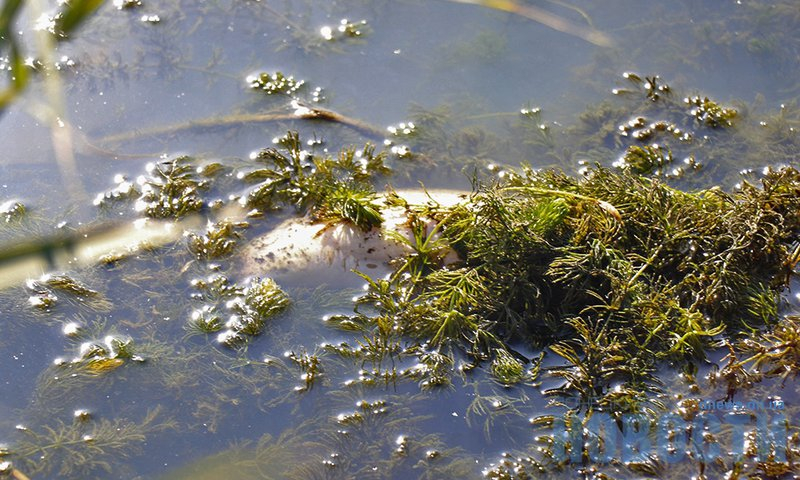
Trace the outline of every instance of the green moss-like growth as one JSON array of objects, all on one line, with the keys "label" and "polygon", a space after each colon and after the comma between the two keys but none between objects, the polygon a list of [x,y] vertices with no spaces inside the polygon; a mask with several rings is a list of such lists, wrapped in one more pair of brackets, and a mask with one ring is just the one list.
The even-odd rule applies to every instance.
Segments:
[{"label": "green moss-like growth", "polygon": [[14,446],[12,453],[20,459],[21,469],[33,477],[84,478],[100,478],[111,474],[121,464],[121,460],[138,454],[149,437],[158,432],[175,428],[175,423],[169,420],[159,421],[160,408],[155,408],[147,413],[141,421],[135,422],[124,419],[113,420],[104,418],[97,421],[79,421],[67,422],[57,419],[39,429],[20,428],[21,438]]},{"label": "green moss-like growth", "polygon": [[214,276],[205,281],[196,281],[194,286],[203,292],[200,297],[209,302],[192,312],[188,328],[192,332],[205,334],[222,331],[218,338],[220,343],[229,346],[235,346],[245,342],[248,338],[261,334],[268,320],[288,308],[290,301],[285,292],[271,279],[254,279],[245,287],[229,283],[225,276]]},{"label": "green moss-like growth", "polygon": [[494,357],[492,372],[504,383],[520,377],[522,364],[508,366],[506,341],[523,342],[550,347],[568,364],[553,371],[568,381],[558,392],[591,401],[611,395],[615,405],[634,409],[645,400],[643,392],[657,390],[658,382],[651,373],[660,360],[690,363],[703,356],[722,334],[734,335],[774,321],[777,294],[786,284],[800,230],[800,171],[788,167],[765,176],[761,188],[745,183],[740,190],[728,194],[717,188],[685,193],[627,170],[617,171],[596,167],[580,180],[552,170],[507,173],[502,181],[480,186],[467,203],[435,212],[442,238],[460,254],[461,262],[446,267],[428,262],[423,269],[409,267],[419,255],[413,253],[390,280],[370,280],[368,293],[358,300],[357,312],[348,325],[360,326],[373,339],[365,344],[368,348],[391,344],[398,335],[406,335],[446,356],[450,346],[458,346],[478,360]]},{"label": "green moss-like growth", "polygon": [[20,202],[11,200],[0,204],[0,218],[6,223],[10,223],[19,219],[25,215],[26,209],[24,205]]},{"label": "green moss-like growth", "polygon": [[289,305],[289,300],[287,296],[273,280],[266,278],[259,280],[253,281],[246,289],[244,293],[244,301],[241,305],[241,311],[245,314],[251,317],[269,318],[283,310]]},{"label": "green moss-like growth", "polygon": [[194,233],[189,233],[188,244],[189,249],[198,259],[212,259],[230,255],[234,250],[237,243],[236,240],[240,237],[239,230],[248,226],[247,222],[235,222],[228,220],[224,220],[208,226],[205,234],[201,235]]},{"label": "green moss-like growth", "polygon": [[759,340],[745,339],[742,343],[741,349],[752,356],[738,364],[744,365],[751,362],[757,371],[769,375],[778,375],[784,379],[800,374],[800,319],[796,316],[788,316],[776,325],[774,329],[766,334]]},{"label": "green moss-like growth", "polygon": [[29,298],[29,304],[43,310],[48,310],[54,307],[61,298],[80,305],[85,305],[96,311],[106,312],[111,310],[113,305],[107,298],[98,291],[94,290],[67,274],[45,274],[37,280],[29,280],[26,285],[31,294]]},{"label": "green moss-like growth", "polygon": [[[795,169],[785,169],[767,176],[761,189],[749,184],[729,195],[716,188],[692,193],[680,192],[660,182],[625,172],[617,173],[598,167],[584,179],[575,179],[553,171],[529,172],[487,188],[473,202],[478,208],[464,209],[446,221],[444,231],[460,250],[466,264],[473,265],[491,281],[489,292],[501,292],[502,304],[517,308],[494,308],[508,333],[534,325],[547,326],[558,335],[560,322],[552,324],[550,318],[575,315],[613,318],[620,313],[654,321],[649,305],[680,321],[675,326],[694,323],[688,319],[698,313],[713,326],[724,324],[735,329],[748,320],[743,307],[751,301],[751,286],[761,284],[777,288],[800,227],[798,214],[800,175]],[[538,212],[554,202],[564,202],[560,214]]]},{"label": "green moss-like growth", "polygon": [[364,231],[368,231],[374,227],[380,226],[383,221],[375,192],[370,188],[354,184],[339,184],[326,194],[321,203],[312,209],[314,217],[322,221],[333,222],[345,221],[357,226]]},{"label": "green moss-like growth", "polygon": [[367,145],[359,152],[352,148],[342,150],[337,158],[318,156],[304,149],[297,133],[291,132],[286,136],[276,140],[283,150],[272,148],[263,150],[257,154],[256,161],[265,166],[245,174],[244,179],[261,182],[248,193],[247,202],[249,206],[270,209],[286,206],[293,206],[303,213],[307,213],[319,220],[328,222],[349,221],[366,231],[382,222],[377,201],[377,196],[372,185],[373,180],[390,172],[385,163],[385,153],[376,153],[374,147]]},{"label": "green moss-like growth", "polygon": [[715,102],[706,97],[693,96],[684,100],[692,108],[690,112],[698,122],[712,128],[725,127],[730,127],[737,114],[736,109],[722,107]]},{"label": "green moss-like growth", "polygon": [[502,349],[495,352],[495,357],[492,363],[491,368],[492,374],[497,381],[505,385],[511,385],[522,382],[525,377],[525,367],[516,358],[507,351]]},{"label": "green moss-like growth", "polygon": [[171,160],[148,165],[149,176],[141,178],[141,190],[142,194],[136,205],[137,210],[152,218],[179,218],[187,214],[199,211],[204,205],[200,190],[206,187],[206,182],[198,178],[193,160],[185,155]]},{"label": "green moss-like growth", "polygon": [[303,386],[298,386],[294,389],[299,392],[306,391],[312,388],[317,381],[322,377],[323,373],[322,365],[319,356],[304,351],[298,353],[294,352],[287,352],[285,356],[300,368],[302,372],[300,378],[303,383]]},{"label": "green moss-like growth", "polygon": [[662,147],[647,145],[645,146],[631,146],[627,149],[623,158],[623,162],[624,166],[632,169],[635,173],[642,174],[650,174],[673,162],[672,153],[667,149]]},{"label": "green moss-like growth", "polygon": [[268,95],[287,95],[292,96],[296,93],[304,88],[306,83],[304,80],[296,80],[292,75],[287,76],[278,71],[274,73],[267,72],[248,78],[248,82],[252,88],[262,90]]}]

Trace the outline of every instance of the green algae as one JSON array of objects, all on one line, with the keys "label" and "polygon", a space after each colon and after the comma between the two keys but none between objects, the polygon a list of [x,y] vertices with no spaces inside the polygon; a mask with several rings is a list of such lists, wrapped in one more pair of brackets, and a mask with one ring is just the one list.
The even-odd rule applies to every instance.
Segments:
[{"label": "green algae", "polygon": [[[436,392],[485,362],[499,383],[528,385],[531,358],[514,353],[514,342],[547,348],[565,363],[545,371],[546,378],[564,380],[564,385],[547,391],[555,406],[576,398],[589,409],[656,413],[665,407],[657,399],[662,385],[654,369],[664,360],[687,366],[701,361],[721,338],[735,339],[778,323],[775,305],[796,263],[798,173],[789,167],[768,172],[759,186],[746,182],[728,194],[718,188],[684,192],[654,178],[641,175],[634,166],[612,169],[596,166],[577,179],[556,170],[504,169],[502,176],[475,182],[475,191],[460,205],[448,208],[430,204],[408,215],[436,218],[436,228],[414,221],[413,254],[397,261],[395,274],[388,279],[369,279],[369,290],[357,300],[357,313],[329,321],[356,332],[357,348],[344,343],[308,353],[302,339],[289,348],[288,362],[268,357],[264,362],[243,358],[214,367],[223,379],[210,396],[193,401],[194,414],[215,430],[226,420],[225,406],[243,401],[236,389],[245,388],[257,395],[274,389],[284,392],[257,407],[268,410],[312,390],[329,390],[337,358],[374,365],[354,385],[372,388],[416,380],[424,392]],[[341,210],[328,217],[340,189],[358,184],[367,192],[374,192],[373,182],[389,172],[375,154],[346,148],[338,157],[318,157],[302,148],[299,136],[290,133],[279,149],[263,154],[265,167],[247,168],[242,180],[259,183],[250,191],[270,192],[257,203],[266,213],[287,206],[320,218],[357,223],[358,215],[347,218]],[[196,284],[202,306],[195,329],[218,333],[226,322],[222,304],[238,305],[240,318],[255,318],[253,334],[261,333],[267,317],[285,308],[285,303],[255,292],[275,289],[262,282],[245,288],[220,276]],[[209,381],[186,371],[195,361],[156,381],[179,389]],[[461,463],[437,464],[445,447],[425,451],[426,472],[459,471]],[[538,460],[521,457],[491,468],[501,479],[505,466],[526,464],[529,471],[552,471]],[[491,406],[500,396],[490,396],[474,406],[473,418],[489,415],[487,408],[500,408],[513,421],[524,413]],[[342,427],[378,428],[379,420],[369,424],[361,410],[344,415]],[[210,257],[183,250],[168,256],[195,255],[185,269],[203,272]],[[185,189],[158,186],[161,206],[185,196]],[[461,254],[461,264],[444,266],[440,254],[449,247]],[[217,178],[212,175],[205,188],[196,190],[198,203],[205,204]],[[196,180],[191,169],[153,183]],[[217,228],[221,245],[236,239],[235,228]],[[97,372],[85,371],[79,391],[93,382]],[[414,358],[419,365],[407,369],[393,365]],[[111,378],[123,370],[108,367],[100,375]],[[760,365],[773,376],[779,373],[765,359]],[[487,417],[483,430],[497,433]],[[298,471],[317,471],[306,463]],[[270,376],[275,384],[259,385]]]},{"label": "green algae", "polygon": [[699,123],[711,128],[728,127],[733,126],[733,121],[737,115],[737,110],[730,108],[726,108],[719,105],[706,97],[693,96],[684,100],[692,108],[690,112]]},{"label": "green algae", "polygon": [[225,478],[233,480],[245,480],[253,478],[261,478],[267,480],[280,480],[285,478],[292,465],[301,460],[300,456],[302,452],[298,451],[297,446],[291,443],[285,444],[278,439],[272,439],[270,435],[266,435],[253,445],[246,443],[233,446],[227,450],[213,454],[192,462],[186,466],[172,470],[162,478],[172,480],[196,480]]},{"label": "green algae", "polygon": [[504,350],[499,350],[494,354],[494,359],[491,365],[491,371],[496,380],[505,385],[509,385],[519,383],[525,380],[526,374],[523,364],[508,352]]},{"label": "green algae", "polygon": [[16,221],[20,219],[25,215],[26,211],[25,205],[20,202],[11,200],[0,204],[0,215],[5,222],[6,223],[10,223]]},{"label": "green algae", "polygon": [[[357,348],[346,342],[326,346],[312,354],[301,348],[289,349],[288,359],[299,369],[301,383],[293,388],[304,393],[332,372],[329,356],[322,376],[322,357],[331,354],[348,362],[372,364],[354,385],[368,386],[393,385],[405,379],[417,381],[424,392],[439,390],[484,362],[502,385],[531,382],[526,371],[532,359],[515,353],[511,345],[520,342],[547,349],[562,360],[562,365],[546,369],[545,377],[563,380],[563,385],[546,391],[556,407],[577,400],[587,411],[642,412],[654,416],[665,409],[657,368],[666,361],[690,369],[716,348],[721,339],[735,340],[779,324],[777,304],[796,264],[798,174],[792,167],[768,171],[759,186],[746,182],[730,193],[717,187],[683,192],[650,175],[665,164],[663,149],[630,147],[631,159],[619,168],[590,167],[577,179],[557,170],[503,169],[497,177],[475,182],[475,191],[460,205],[448,208],[432,204],[409,212],[414,237],[408,241],[414,253],[396,262],[394,275],[385,280],[365,277],[369,289],[356,300],[356,314],[332,316],[327,323],[356,333]],[[369,193],[376,178],[348,148],[338,157],[318,158],[302,148],[299,137],[292,133],[279,142],[284,149],[261,153],[267,167],[246,171],[243,180],[259,182],[253,190],[264,212],[293,206],[322,220],[342,182],[360,182]],[[494,467],[499,479],[509,465],[540,472],[554,467],[523,456]],[[218,332],[223,320],[211,307],[201,314],[205,329]],[[444,266],[440,254],[449,247],[460,253],[461,263]],[[343,417],[347,427],[363,423],[363,412]],[[213,295],[222,300],[239,287],[220,286]],[[432,229],[412,219],[423,215],[439,221]],[[412,358],[419,363],[412,368],[397,368],[394,364]],[[629,465],[632,470],[656,471],[654,464]],[[732,385],[731,391],[748,388],[747,380]],[[745,373],[751,362],[736,361]],[[317,183],[306,172],[323,175]],[[772,346],[759,350],[766,359]],[[545,425],[550,415],[536,418]],[[471,364],[458,362],[465,354]],[[766,368],[774,376],[781,369]]]},{"label": "green algae", "polygon": [[642,147],[638,146],[632,146],[628,147],[622,160],[624,166],[629,168],[637,174],[651,174],[667,166],[673,162],[673,158],[671,152],[667,149],[657,146],[646,145]]},{"label": "green algae", "polygon": [[43,310],[50,310],[55,308],[60,298],[76,304],[84,305],[97,312],[109,312],[113,307],[112,302],[99,292],[89,287],[68,274],[59,273],[57,274],[45,274],[37,280],[30,279],[25,285],[32,295],[27,299],[30,305]]},{"label": "green algae", "polygon": [[150,164],[150,177],[143,180],[141,187],[142,194],[138,202],[137,209],[142,210],[149,218],[178,218],[199,211],[204,205],[199,190],[205,187],[205,182],[196,175],[196,167],[188,156],[182,156],[174,159],[158,163]]},{"label": "green algae", "polygon": [[248,78],[251,88],[264,91],[268,95],[285,95],[294,98],[294,94],[300,90],[305,88],[305,80],[296,80],[292,75],[286,76],[279,71],[272,73],[264,72],[252,77]]}]

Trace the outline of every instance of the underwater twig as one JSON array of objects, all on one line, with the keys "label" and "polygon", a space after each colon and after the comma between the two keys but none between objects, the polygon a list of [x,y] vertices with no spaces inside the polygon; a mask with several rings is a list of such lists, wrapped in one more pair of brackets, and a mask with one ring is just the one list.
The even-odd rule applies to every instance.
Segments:
[{"label": "underwater twig", "polygon": [[556,30],[582,39],[597,46],[608,47],[613,45],[612,40],[605,34],[593,28],[576,25],[561,17],[534,6],[521,4],[513,0],[448,0],[454,2],[483,6],[519,15],[542,24]]},{"label": "underwater twig", "polygon": [[184,123],[129,131],[100,138],[88,144],[97,151],[103,151],[101,147],[97,147],[93,144],[104,144],[124,142],[144,137],[168,135],[180,133],[200,133],[210,129],[241,126],[249,124],[258,124],[271,123],[295,120],[314,120],[339,124],[348,128],[371,139],[382,141],[386,135],[384,131],[358,119],[351,118],[333,111],[316,107],[310,107],[295,100],[290,105],[295,109],[291,112],[274,111],[263,113],[250,113],[238,114],[195,120]]},{"label": "underwater twig", "polygon": [[557,0],[548,0],[548,2],[557,6],[574,11],[582,17],[586,22],[589,26],[594,27],[591,17],[582,9],[574,5],[571,5],[563,1]]}]

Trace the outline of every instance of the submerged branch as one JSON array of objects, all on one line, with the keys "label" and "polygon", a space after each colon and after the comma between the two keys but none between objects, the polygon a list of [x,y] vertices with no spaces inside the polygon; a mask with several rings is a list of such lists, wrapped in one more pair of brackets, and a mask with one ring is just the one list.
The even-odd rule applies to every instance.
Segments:
[{"label": "submerged branch", "polygon": [[519,3],[513,0],[448,0],[453,2],[477,5],[511,13],[524,17],[556,30],[582,39],[597,46],[605,47],[609,47],[614,44],[608,35],[591,27],[584,27],[575,24],[561,17],[534,6]]},{"label": "submerged branch", "polygon": [[370,139],[381,141],[386,137],[386,132],[363,121],[340,114],[331,110],[307,106],[296,101],[292,101],[293,112],[275,111],[263,113],[246,113],[215,117],[191,121],[184,123],[129,131],[104,137],[86,142],[92,150],[103,151],[102,147],[95,146],[120,143],[146,137],[164,136],[182,133],[199,134],[212,129],[237,127],[252,124],[265,124],[296,120],[312,120],[338,124],[348,128]]}]

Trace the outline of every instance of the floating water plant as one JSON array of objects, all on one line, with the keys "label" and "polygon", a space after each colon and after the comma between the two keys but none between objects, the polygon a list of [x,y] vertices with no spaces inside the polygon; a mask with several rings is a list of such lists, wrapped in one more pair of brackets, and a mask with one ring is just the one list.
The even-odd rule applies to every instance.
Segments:
[{"label": "floating water plant", "polygon": [[189,327],[190,331],[207,334],[217,332],[219,342],[228,346],[236,346],[246,342],[247,338],[260,335],[266,325],[267,320],[289,307],[289,298],[274,281],[268,278],[250,280],[249,284],[244,287],[229,283],[226,277],[217,275],[205,281],[196,281],[194,286],[204,293],[197,297],[210,302],[192,312]]},{"label": "floating water plant", "polygon": [[793,316],[787,316],[770,331],[758,340],[747,338],[742,341],[741,350],[750,357],[734,364],[741,365],[751,364],[753,369],[758,373],[771,376],[778,376],[784,380],[800,375],[800,318]]},{"label": "floating water plant", "polygon": [[[617,172],[596,166],[581,180],[551,170],[536,172],[528,169],[477,189],[467,204],[436,211],[443,240],[459,253],[461,261],[448,266],[426,261],[424,268],[411,266],[420,253],[411,254],[390,280],[369,280],[369,292],[358,300],[357,314],[350,320],[375,338],[364,344],[369,348],[387,344],[400,332],[445,355],[447,345],[458,346],[478,360],[494,357],[496,375],[502,379],[521,378],[521,367],[499,368],[509,363],[504,343],[511,340],[549,346],[569,363],[550,372],[567,380],[560,394],[577,396],[590,404],[611,394],[612,383],[630,392],[629,408],[636,409],[642,391],[658,391],[658,382],[651,372],[663,359],[690,363],[702,358],[724,332],[730,335],[773,321],[768,306],[776,304],[800,229],[800,173],[789,167],[765,176],[761,188],[748,184],[730,195],[716,188],[685,193],[627,170]],[[613,404],[627,405],[615,394]]]},{"label": "floating water plant", "polygon": [[273,280],[266,278],[264,279],[252,280],[244,292],[244,298],[238,309],[250,317],[268,318],[283,310],[289,305],[289,301],[286,295]]},{"label": "floating water plant", "polygon": [[636,174],[649,174],[654,173],[673,162],[672,154],[668,149],[661,147],[648,145],[643,147],[637,146],[632,146],[627,149],[621,163],[624,167],[631,168]]},{"label": "floating water plant", "polygon": [[208,259],[212,259],[222,257],[232,253],[237,243],[237,239],[241,236],[238,231],[249,226],[248,222],[235,222],[228,220],[224,220],[207,226],[206,232],[202,235],[190,232],[188,235],[188,245],[189,249],[197,258]]},{"label": "floating water plant", "polygon": [[105,192],[99,193],[95,198],[93,202],[94,205],[102,208],[109,207],[113,204],[127,200],[141,194],[134,183],[129,181],[124,175],[116,175],[114,178],[115,187]]},{"label": "floating water plant", "polygon": [[[140,363],[146,361],[143,357],[135,353],[135,347],[133,338],[116,335],[107,335],[102,341],[88,340],[80,345],[78,354],[73,358],[69,360],[60,359],[56,362],[56,366],[69,372],[73,377],[80,374],[84,374],[92,376],[100,376],[110,373],[130,361]],[[64,372],[59,372],[65,377]]]},{"label": "floating water plant", "polygon": [[[72,254],[99,230],[69,227],[94,222],[55,188],[47,141],[26,149],[9,143],[2,167],[10,196],[24,189],[26,211],[0,209],[3,236],[27,237],[34,216],[48,217],[37,234],[53,235],[53,214],[69,221],[63,243],[33,241],[40,257],[65,252],[70,277],[5,291],[3,408],[27,427],[0,434],[12,444],[0,448],[0,476],[42,478],[398,478],[767,478],[790,476],[797,466],[798,427],[790,425],[786,463],[773,454],[756,457],[762,438],[747,431],[744,458],[700,456],[712,433],[674,428],[669,440],[691,458],[680,466],[646,458],[593,461],[591,451],[601,443],[593,420],[605,414],[624,431],[628,411],[654,422],[676,398],[678,418],[691,420],[701,399],[734,398],[782,395],[791,403],[798,358],[794,296],[782,296],[799,263],[796,174],[780,165],[795,165],[800,144],[797,94],[798,2],[686,2],[636,9],[612,21],[621,50],[592,47],[574,58],[595,55],[595,68],[578,67],[570,78],[553,78],[571,59],[545,70],[512,64],[529,57],[528,38],[545,57],[581,44],[548,44],[547,32],[507,14],[525,16],[604,46],[610,43],[598,30],[614,5],[574,6],[564,2],[484,1],[430,6],[424,2],[144,2],[146,11],[101,8],[85,39],[74,36],[55,65],[35,52],[24,23],[37,17],[34,2],[7,0],[0,23],[0,67],[5,70],[0,105],[29,80],[61,79],[66,90],[62,102],[32,94],[8,115],[8,129],[45,141],[41,115],[68,113],[51,133],[123,131],[103,140],[146,150],[200,147],[220,163],[165,157],[137,182],[118,176],[92,216],[129,221],[133,202],[140,197],[138,217],[158,217],[179,232],[195,218],[205,225],[135,252],[125,263],[77,268]],[[364,277],[352,275],[333,257],[333,302],[301,301],[292,284],[317,285],[330,278],[294,263],[284,271],[248,260],[262,234],[287,238],[286,219],[310,225],[307,245],[336,232],[382,236],[394,225],[389,209],[401,212],[410,235],[391,235],[402,247],[362,265]],[[383,121],[406,102],[421,101],[383,145],[393,156],[341,145],[361,135],[380,142],[388,132],[318,106],[324,96],[315,81],[330,83],[348,110]],[[442,49],[424,47],[439,33],[477,32],[477,56],[509,71],[483,71],[476,64],[441,65]],[[381,192],[389,164],[396,184],[470,188],[455,205]],[[180,422],[173,437],[130,428],[152,405],[165,402]],[[403,28],[339,58],[310,58],[302,53],[344,50],[370,37],[363,23],[338,20],[371,14],[375,28]],[[137,164],[98,150],[78,150],[78,167],[133,172]],[[553,427],[561,413],[577,432],[578,458],[563,459],[563,435],[534,436],[539,425]],[[116,307],[102,330],[79,317],[92,301],[108,296]],[[247,158],[233,158],[288,127],[314,131],[314,140],[287,137]],[[607,95],[611,80],[626,65],[649,64],[662,75],[629,73],[618,96]],[[748,104],[729,98],[729,88],[745,92],[754,78],[765,97]],[[266,64],[274,69],[256,76],[250,92],[237,70]],[[66,361],[51,362],[52,338],[73,344]],[[520,91],[550,94],[541,109],[525,107]],[[766,67],[755,77],[717,68],[726,63]],[[249,229],[228,213],[238,199],[247,206]],[[263,250],[263,255],[294,260],[297,250]],[[701,432],[703,442],[684,446],[673,440]],[[571,124],[573,109],[604,98]],[[131,238],[133,229],[106,229],[101,235]],[[20,306],[29,295],[49,314]],[[190,43],[210,38],[222,38],[211,50]],[[162,472],[168,466],[199,461],[186,471]],[[330,78],[297,77],[312,71],[332,73]],[[244,279],[274,272],[278,281]],[[707,378],[708,363],[728,354]],[[519,161],[530,161],[539,171],[515,168]],[[54,142],[53,152],[72,150],[66,142]],[[341,289],[363,279],[365,291]],[[74,0],[56,10],[95,4]],[[358,251],[358,241],[330,249]],[[190,118],[217,110],[231,115]],[[214,339],[238,348],[213,348]],[[510,112],[492,112],[511,101]],[[182,124],[158,125],[183,116]]]},{"label": "floating water plant", "polygon": [[325,26],[320,29],[320,35],[327,41],[338,41],[344,39],[355,39],[361,37],[370,32],[370,29],[366,20],[352,22],[346,19],[341,19],[339,25],[334,28],[329,26]]},{"label": "floating water plant", "polygon": [[44,310],[48,310],[55,306],[58,301],[60,292],[65,297],[76,303],[88,306],[96,311],[111,311],[113,304],[99,292],[90,288],[74,278],[66,274],[54,274],[44,274],[37,280],[28,280],[26,286],[32,294],[29,298],[30,305]]},{"label": "floating water plant", "polygon": [[136,181],[140,186],[142,194],[136,203],[136,210],[142,212],[147,216],[153,218],[179,218],[187,214],[199,211],[204,204],[199,192],[206,186],[205,180],[198,178],[193,160],[185,155],[171,160],[148,164],[148,170],[149,176],[142,176]]},{"label": "floating water plant", "polygon": [[264,72],[247,78],[247,82],[252,88],[264,91],[268,95],[286,95],[294,98],[295,94],[305,86],[305,80],[297,80],[292,76],[286,76],[282,73],[278,71],[273,73]]},{"label": "floating water plant", "polygon": [[694,96],[684,100],[686,104],[692,107],[690,112],[696,119],[700,123],[712,128],[731,126],[737,114],[735,109],[722,107],[707,97]]},{"label": "floating water plant", "polygon": [[260,181],[247,196],[247,205],[269,210],[283,206],[292,206],[318,220],[325,221],[348,221],[367,231],[382,221],[376,203],[377,196],[372,185],[373,180],[389,173],[385,153],[376,153],[374,147],[368,144],[360,151],[350,148],[342,150],[336,159],[327,155],[318,156],[304,149],[297,133],[292,132],[274,142],[284,149],[270,148],[258,152],[253,159],[264,166],[243,175],[244,180]]},{"label": "floating water plant", "polygon": [[293,351],[285,353],[285,357],[290,360],[299,367],[302,371],[300,378],[304,384],[295,388],[296,391],[303,392],[311,389],[323,374],[323,369],[319,358],[317,355],[302,351],[298,353]]},{"label": "floating water plant", "polygon": [[7,223],[17,220],[24,216],[26,209],[24,205],[20,202],[12,200],[10,200],[0,204],[0,217]]},{"label": "floating water plant", "polygon": [[526,374],[524,365],[506,350],[500,349],[495,352],[493,361],[491,365],[491,372],[497,381],[505,385],[510,385],[522,382],[525,378]]}]

